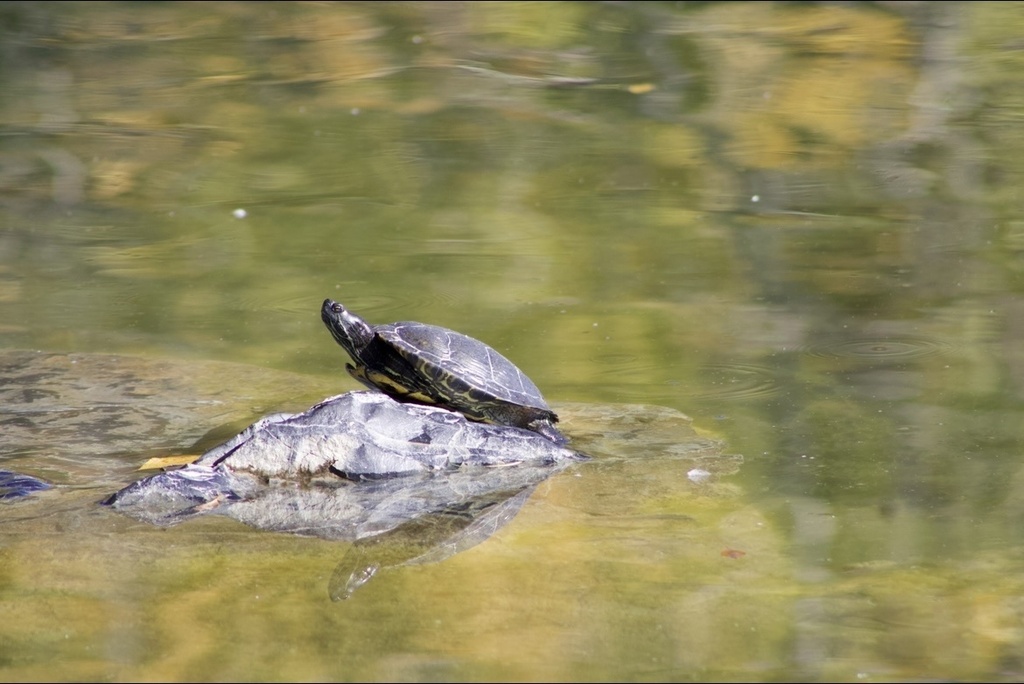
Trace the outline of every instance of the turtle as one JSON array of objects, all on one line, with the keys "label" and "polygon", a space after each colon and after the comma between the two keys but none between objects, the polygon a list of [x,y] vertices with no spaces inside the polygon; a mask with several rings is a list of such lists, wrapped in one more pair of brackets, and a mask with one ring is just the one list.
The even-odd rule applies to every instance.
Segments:
[{"label": "turtle", "polygon": [[347,372],[367,387],[381,391],[398,401],[437,406],[460,413],[474,421],[533,430],[560,445],[569,441],[554,425],[559,419],[545,401],[536,385],[514,364],[490,346],[474,338],[443,327],[410,321],[372,325],[333,300],[325,299],[320,316],[336,342],[344,348],[355,364],[346,364]]}]

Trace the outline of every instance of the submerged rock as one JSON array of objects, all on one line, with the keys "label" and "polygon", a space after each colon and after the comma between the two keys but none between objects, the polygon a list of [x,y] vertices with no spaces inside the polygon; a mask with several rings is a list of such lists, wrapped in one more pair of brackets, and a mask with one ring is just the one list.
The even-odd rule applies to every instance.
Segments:
[{"label": "submerged rock", "polygon": [[[105,544],[110,531],[96,507],[96,491],[122,490],[107,498],[108,508],[162,527],[210,514],[229,517],[259,529],[349,542],[328,589],[332,598],[345,598],[381,570],[413,564],[437,562],[487,539],[512,519],[540,482],[585,458],[532,432],[468,422],[440,409],[395,403],[379,393],[355,393],[329,399],[300,414],[270,416],[252,423],[253,416],[280,406],[306,405],[335,388],[337,381],[219,362],[184,363],[140,357],[15,351],[0,352],[0,449],[5,455],[7,524],[48,558],[52,530],[94,529]],[[695,433],[689,418],[674,409],[649,405],[560,403],[556,408],[575,446],[595,459],[557,487],[578,492],[589,514],[612,517],[635,509],[635,502],[677,497],[681,480],[695,496],[730,496],[734,487],[722,479],[739,468],[743,458],[723,454],[717,438]],[[144,478],[125,487],[141,461],[149,457],[205,452],[197,464]],[[114,526],[132,537],[132,555],[172,557],[162,534]],[[332,441],[329,436],[339,424],[335,412],[356,437]],[[200,526],[194,537],[220,533]]]},{"label": "submerged rock", "polygon": [[51,484],[39,478],[29,475],[6,470],[0,470],[0,501],[20,499],[51,488]]}]

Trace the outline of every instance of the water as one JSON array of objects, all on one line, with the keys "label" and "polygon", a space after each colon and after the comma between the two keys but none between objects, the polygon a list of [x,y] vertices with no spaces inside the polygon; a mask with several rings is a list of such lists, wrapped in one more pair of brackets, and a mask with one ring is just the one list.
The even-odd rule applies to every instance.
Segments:
[{"label": "water", "polygon": [[[924,3],[882,5],[517,3],[7,5],[0,18],[0,349],[119,356],[171,365],[162,376],[177,397],[225,402],[87,460],[63,432],[27,451],[0,450],[0,466],[47,477],[62,487],[0,510],[0,676],[6,679],[922,679],[1020,679],[1024,649],[1021,474],[1024,374],[1022,285],[1020,3]],[[322,396],[355,387],[317,312],[328,296],[375,322],[410,319],[451,327],[486,341],[520,365],[564,414],[567,434],[590,440],[577,406],[658,405],[691,415],[698,434],[721,440],[743,462],[703,491],[670,456],[671,436],[654,457],[607,443],[602,458],[544,482],[509,524],[484,543],[439,563],[390,569],[339,604],[325,590],[346,544],[264,532],[214,518],[157,531],[92,506],[156,452],[188,452],[207,432],[222,437],[269,410],[302,410]],[[55,397],[54,410],[79,410],[90,394]],[[0,415],[8,437],[19,424],[7,394]],[[247,364],[248,373],[210,372],[211,361]]]}]

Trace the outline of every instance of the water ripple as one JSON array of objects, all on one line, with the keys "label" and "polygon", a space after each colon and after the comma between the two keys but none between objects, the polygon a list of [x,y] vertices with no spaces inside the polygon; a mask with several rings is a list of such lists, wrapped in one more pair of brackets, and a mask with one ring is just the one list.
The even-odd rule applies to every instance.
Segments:
[{"label": "water ripple", "polygon": [[[604,368],[603,374],[625,400],[641,399],[651,401],[668,397],[688,397],[704,400],[739,400],[766,397],[777,393],[779,389],[775,373],[768,367],[745,363],[706,364],[697,368],[696,382],[692,383],[674,378],[672,372],[656,359],[642,357],[626,353],[611,353],[591,358]],[[625,385],[618,381],[627,377],[632,381]]]},{"label": "water ripple", "polygon": [[775,394],[780,390],[773,372],[770,368],[749,364],[715,364],[702,366],[700,370],[704,381],[701,386],[707,388],[693,393],[698,399],[733,400],[767,397]]},{"label": "water ripple", "polygon": [[848,358],[862,360],[885,362],[900,362],[941,355],[948,353],[952,350],[953,345],[937,339],[926,337],[901,336],[897,337],[885,336],[827,342],[808,346],[804,352],[813,356],[836,358]]}]

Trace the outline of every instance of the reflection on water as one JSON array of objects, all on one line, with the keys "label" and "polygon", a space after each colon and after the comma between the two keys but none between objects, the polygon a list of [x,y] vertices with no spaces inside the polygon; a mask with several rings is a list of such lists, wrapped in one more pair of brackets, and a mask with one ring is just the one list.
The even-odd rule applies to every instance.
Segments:
[{"label": "reflection on water", "polygon": [[356,541],[333,572],[328,587],[328,594],[333,601],[348,599],[382,569],[407,565],[440,562],[485,541],[510,522],[534,492],[535,485],[518,492],[506,492],[474,500],[468,504],[460,504],[414,520],[386,533]]},{"label": "reflection on water", "polygon": [[[35,379],[0,368],[0,435],[21,445],[0,453],[4,466],[57,484],[0,515],[35,523],[0,536],[6,563],[3,600],[16,607],[0,668],[9,678],[314,679],[1018,679],[1022,668],[1020,460],[1024,367],[1020,205],[1022,166],[1020,3],[682,3],[33,4],[0,7],[0,347],[45,350]],[[260,533],[215,520],[162,533],[154,561],[152,533],[84,511],[151,453],[188,452],[207,430],[355,389],[316,314],[325,292],[379,321],[420,320],[471,333],[517,362],[564,416],[566,431],[600,457],[585,471],[545,482],[499,535],[445,562],[383,573],[346,603],[323,602],[323,588],[344,552],[327,542]],[[697,467],[666,431],[658,459],[628,451],[630,440],[602,439],[570,402],[599,407],[660,405],[695,416],[695,428],[744,456],[743,467],[708,487],[685,476]],[[145,356],[167,386],[116,398],[118,365],[83,353]],[[49,373],[76,360],[88,369],[81,384],[55,391]],[[261,373],[209,371],[216,360],[241,362]],[[224,634],[253,651],[226,657]],[[107,402],[90,413],[73,408],[97,395]],[[164,415],[168,394],[193,398]],[[638,417],[633,435],[653,430]]]}]

